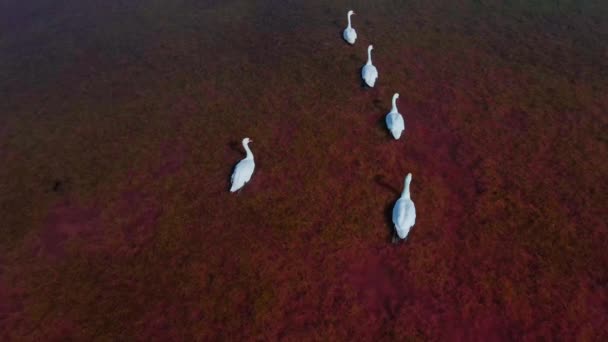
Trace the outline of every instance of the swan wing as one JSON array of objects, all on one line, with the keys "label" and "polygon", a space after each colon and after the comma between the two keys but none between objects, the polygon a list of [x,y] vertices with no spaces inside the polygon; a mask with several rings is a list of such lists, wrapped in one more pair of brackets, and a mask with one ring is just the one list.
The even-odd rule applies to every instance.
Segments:
[{"label": "swan wing", "polygon": [[388,113],[385,119],[385,121],[387,126],[389,130],[392,130],[393,124],[393,120],[392,113]]},{"label": "swan wing", "polygon": [[362,78],[364,79],[368,86],[373,87],[378,77],[378,73],[376,68],[375,66],[370,64],[367,64],[363,67],[362,72]]},{"label": "swan wing", "polygon": [[415,225],[416,213],[414,202],[408,199],[401,199],[397,201],[393,210],[393,222],[400,238],[404,239],[408,234],[411,227]]},{"label": "swan wing", "polygon": [[230,191],[234,192],[242,187],[250,180],[253,173],[255,166],[255,162],[251,159],[243,159],[236,165],[233,173],[231,177],[231,187]]},{"label": "swan wing", "polygon": [[357,34],[354,28],[351,28],[349,34],[352,40],[352,44],[353,43],[355,42],[357,38]]},{"label": "swan wing", "polygon": [[371,77],[375,78],[374,79],[374,80],[378,78],[378,73],[377,69],[374,65],[370,65],[370,69]]},{"label": "swan wing", "polygon": [[343,36],[344,40],[351,44],[354,44],[357,38],[357,36],[356,31],[352,28],[346,28],[343,32]]},{"label": "swan wing", "polygon": [[395,139],[399,139],[403,130],[404,130],[404,123],[403,118],[400,114],[395,112],[390,112],[386,117],[386,123],[388,128],[391,132]]},{"label": "swan wing", "polygon": [[398,113],[391,112],[389,113],[388,113],[385,120],[388,128],[391,130],[394,128],[399,128],[399,120]]},{"label": "swan wing", "polygon": [[400,131],[403,131],[405,127],[404,126],[404,120],[401,114],[399,113],[395,113],[394,118],[394,128]]}]

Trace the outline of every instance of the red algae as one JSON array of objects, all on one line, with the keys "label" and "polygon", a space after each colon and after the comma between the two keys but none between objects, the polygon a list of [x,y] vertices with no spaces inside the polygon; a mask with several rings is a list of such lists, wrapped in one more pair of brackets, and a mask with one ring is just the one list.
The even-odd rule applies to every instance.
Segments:
[{"label": "red algae", "polygon": [[[97,233],[99,226],[98,227],[99,210],[86,208],[81,208],[68,203],[64,203],[51,210],[45,224],[39,233],[40,253],[44,256],[51,256],[57,258],[62,258],[66,256],[65,252],[66,244],[71,240],[76,238],[85,239]],[[94,240],[89,242],[94,245]]]},{"label": "red algae", "polygon": [[[353,24],[360,36],[354,47],[339,38],[347,8],[336,2],[195,1],[142,3],[61,2],[33,1],[0,6],[0,22],[6,35],[0,41],[1,90],[8,95],[0,106],[0,162],[0,260],[0,331],[2,340],[433,340],[478,341],[555,339],[598,340],[608,339],[607,228],[605,220],[608,166],[605,38],[608,5],[539,1],[524,6],[493,1],[377,2],[359,5]],[[391,212],[408,172],[413,174],[411,193],[419,214],[407,240],[393,246]],[[228,193],[230,171],[244,155],[240,140],[250,136],[257,166],[251,181],[237,194]],[[383,121],[395,91],[406,128],[400,140],[392,139]],[[368,44],[374,43],[374,61],[380,76],[374,89],[361,88],[360,71]]]},{"label": "red algae", "polygon": [[158,223],[158,219],[162,214],[161,206],[148,199],[142,193],[134,192],[124,194],[124,199],[119,202],[120,209],[117,209],[117,214],[120,217],[127,217],[131,218],[127,223],[126,221],[122,227],[124,238],[128,245],[135,246],[145,243],[154,234],[154,229]]}]

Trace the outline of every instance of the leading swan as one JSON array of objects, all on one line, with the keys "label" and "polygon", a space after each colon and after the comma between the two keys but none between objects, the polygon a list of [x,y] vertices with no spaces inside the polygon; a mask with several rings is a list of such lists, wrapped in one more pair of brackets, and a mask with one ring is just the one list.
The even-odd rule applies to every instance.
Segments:
[{"label": "leading swan", "polygon": [[393,236],[393,243],[397,243],[401,239],[405,240],[411,229],[415,224],[416,216],[416,211],[414,203],[411,199],[410,194],[410,185],[412,178],[412,174],[409,172],[405,179],[405,183],[403,192],[400,198],[396,203],[393,209],[392,220],[394,224],[396,236]]},{"label": "leading swan", "polygon": [[362,69],[362,77],[366,84],[370,87],[374,87],[374,85],[378,77],[378,72],[376,68],[372,63],[371,56],[371,51],[373,50],[373,46],[369,44],[368,49],[368,60],[366,64]]},{"label": "leading swan", "polygon": [[354,10],[349,10],[347,14],[348,21],[348,25],[344,31],[343,32],[343,37],[345,41],[352,45],[354,44],[357,38],[357,34],[355,30],[355,29],[352,28],[351,23],[351,15],[355,14]]},{"label": "leading swan", "polygon": [[399,93],[394,93],[392,100],[392,107],[391,111],[387,114],[386,119],[386,124],[395,140],[399,139],[404,129],[404,120],[402,116],[398,111],[396,104],[396,101],[399,97]]},{"label": "leading swan", "polygon": [[231,177],[231,185],[230,192],[234,192],[240,189],[250,180],[255,168],[254,156],[250,149],[249,150],[248,144],[253,141],[248,138],[244,138],[242,141],[242,144],[246,152],[246,157],[243,159],[235,166],[234,171]]}]

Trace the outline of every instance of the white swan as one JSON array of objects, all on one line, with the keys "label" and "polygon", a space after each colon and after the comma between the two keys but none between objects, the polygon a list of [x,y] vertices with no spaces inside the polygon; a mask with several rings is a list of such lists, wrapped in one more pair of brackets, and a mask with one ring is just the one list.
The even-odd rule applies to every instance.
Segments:
[{"label": "white swan", "polygon": [[352,45],[354,44],[357,38],[357,34],[355,30],[355,29],[352,28],[351,23],[351,15],[355,14],[355,12],[351,10],[347,12],[348,24],[348,25],[344,31],[343,32],[343,37],[345,41]]},{"label": "white swan", "polygon": [[254,156],[248,146],[249,143],[253,141],[248,138],[244,138],[242,141],[242,144],[246,152],[246,157],[243,159],[235,166],[234,171],[231,177],[231,185],[230,192],[235,192],[241,188],[250,180],[255,168]]},{"label": "white swan", "polygon": [[405,240],[411,228],[415,225],[416,213],[414,202],[410,199],[410,191],[409,189],[412,176],[409,172],[405,179],[405,183],[403,192],[400,198],[396,203],[393,209],[392,220],[394,224],[396,233],[397,236],[393,236],[393,243],[399,242],[398,238]]},{"label": "white swan", "polygon": [[386,123],[388,128],[395,139],[399,139],[404,129],[404,120],[401,114],[397,111],[396,101],[399,97],[399,93],[394,93],[392,100],[392,107],[391,111],[387,114],[386,119]]},{"label": "white swan", "polygon": [[371,87],[374,87],[375,82],[378,77],[378,72],[376,68],[372,63],[371,56],[371,51],[373,50],[373,46],[369,44],[368,49],[368,60],[365,66],[363,67],[362,72],[362,77],[366,84]]}]

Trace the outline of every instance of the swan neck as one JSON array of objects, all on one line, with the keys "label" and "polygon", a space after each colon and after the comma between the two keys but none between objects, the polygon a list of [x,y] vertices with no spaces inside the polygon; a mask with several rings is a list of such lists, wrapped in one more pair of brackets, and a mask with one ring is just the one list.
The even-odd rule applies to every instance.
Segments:
[{"label": "swan neck", "polygon": [[397,97],[398,96],[393,96],[392,101],[392,107],[391,112],[398,112],[396,103]]},{"label": "swan neck", "polygon": [[370,65],[372,64],[371,51],[373,49],[369,48],[368,49],[368,59],[367,64]]},{"label": "swan neck", "polygon": [[349,12],[347,16],[348,20],[348,24],[347,28],[351,28],[351,17],[352,13]]},{"label": "swan neck", "polygon": [[410,180],[408,179],[405,180],[404,189],[401,196],[403,198],[408,199],[412,198],[410,196]]},{"label": "swan neck", "polygon": [[253,154],[248,145],[248,143],[243,142],[243,146],[246,152],[246,158],[244,159],[254,159],[254,158]]}]

